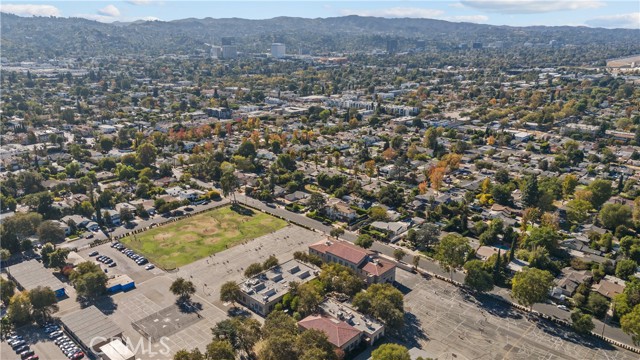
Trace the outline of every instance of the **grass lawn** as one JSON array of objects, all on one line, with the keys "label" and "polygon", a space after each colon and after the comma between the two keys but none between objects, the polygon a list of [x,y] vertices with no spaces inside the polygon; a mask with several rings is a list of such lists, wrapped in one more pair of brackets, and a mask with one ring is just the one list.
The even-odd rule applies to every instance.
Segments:
[{"label": "grass lawn", "polygon": [[166,269],[173,269],[221,251],[248,240],[253,239],[282,228],[288,225],[285,221],[264,213],[241,207],[236,212],[230,205],[154,228],[139,234],[122,239],[121,242],[130,248],[142,254],[157,266]]}]

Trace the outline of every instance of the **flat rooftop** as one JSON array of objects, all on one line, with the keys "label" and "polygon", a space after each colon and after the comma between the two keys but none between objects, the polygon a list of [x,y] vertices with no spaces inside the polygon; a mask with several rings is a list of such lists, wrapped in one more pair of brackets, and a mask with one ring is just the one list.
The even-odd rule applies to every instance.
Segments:
[{"label": "flat rooftop", "polygon": [[385,326],[382,323],[371,317],[365,315],[352,308],[349,304],[339,302],[336,300],[329,298],[320,304],[321,311],[327,315],[342,321],[363,332],[369,336],[375,333]]},{"label": "flat rooftop", "polygon": [[40,263],[35,260],[30,260],[8,267],[8,273],[18,282],[20,286],[26,290],[30,290],[39,286],[48,287],[55,291],[60,289],[64,289],[64,284],[59,279],[55,277],[51,271],[47,269]]},{"label": "flat rooftop", "polygon": [[63,316],[59,319],[69,331],[88,348],[91,346],[92,340],[97,338],[108,339],[118,337],[124,332],[121,328],[94,306],[91,306]]},{"label": "flat rooftop", "polygon": [[240,288],[244,293],[258,302],[264,303],[268,303],[286,294],[289,290],[289,282],[294,281],[301,283],[305,283],[316,278],[319,271],[316,267],[294,259],[292,259],[280,265],[265,271],[247,280],[240,284]]}]

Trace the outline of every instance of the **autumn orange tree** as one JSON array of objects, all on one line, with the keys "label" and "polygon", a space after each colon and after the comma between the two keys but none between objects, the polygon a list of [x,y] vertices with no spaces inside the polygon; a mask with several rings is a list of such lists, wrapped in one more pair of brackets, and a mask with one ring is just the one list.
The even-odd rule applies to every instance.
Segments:
[{"label": "autumn orange tree", "polygon": [[440,188],[442,184],[444,178],[445,172],[445,168],[441,167],[432,167],[429,171],[429,177],[431,184],[432,189],[436,191],[438,191]]}]

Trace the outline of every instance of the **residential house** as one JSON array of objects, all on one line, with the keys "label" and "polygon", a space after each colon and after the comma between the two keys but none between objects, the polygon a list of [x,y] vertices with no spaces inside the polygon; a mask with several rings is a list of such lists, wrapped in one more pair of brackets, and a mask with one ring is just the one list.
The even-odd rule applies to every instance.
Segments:
[{"label": "residential house", "polygon": [[587,270],[583,270],[579,271],[569,267],[562,269],[562,274],[558,276],[555,281],[555,285],[552,290],[551,296],[557,299],[562,300],[568,297],[572,297],[580,284],[590,281],[593,277],[591,272]]},{"label": "residential house", "polygon": [[611,300],[617,295],[623,293],[627,283],[623,280],[613,276],[607,275],[597,284],[592,285],[592,290],[599,293],[605,297]]},{"label": "residential house", "polygon": [[91,221],[91,220],[80,215],[69,215],[62,218],[61,217],[61,221],[68,225],[72,220],[78,228],[86,228],[86,227]]},{"label": "residential house", "polygon": [[349,222],[355,219],[357,215],[356,211],[351,208],[348,204],[341,200],[337,198],[332,198],[327,201],[327,205],[324,209],[325,214],[331,218],[340,221]]},{"label": "residential house", "polygon": [[375,229],[384,233],[388,234],[390,240],[393,240],[400,236],[403,233],[408,230],[410,224],[408,223],[397,221],[393,222],[373,221],[370,226]]}]

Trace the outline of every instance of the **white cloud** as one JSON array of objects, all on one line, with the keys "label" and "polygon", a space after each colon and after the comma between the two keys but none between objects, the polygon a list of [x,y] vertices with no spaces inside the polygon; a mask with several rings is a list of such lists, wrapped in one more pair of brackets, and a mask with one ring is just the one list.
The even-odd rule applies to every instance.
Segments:
[{"label": "white cloud", "polygon": [[557,0],[553,1],[547,0],[461,0],[461,3],[465,6],[480,9],[491,12],[514,14],[543,13],[551,12],[580,10],[600,8],[606,5],[603,1],[591,0]]},{"label": "white cloud", "polygon": [[149,5],[154,1],[150,0],[127,0],[127,3],[129,3],[133,5]]},{"label": "white cloud", "polygon": [[584,22],[589,26],[595,27],[614,28],[625,28],[640,29],[640,12],[635,12],[637,13],[621,14],[597,17]]},{"label": "white cloud", "polygon": [[444,17],[441,19],[454,22],[460,22],[481,23],[486,23],[489,19],[489,17],[484,15],[462,15],[458,16],[454,16]]},{"label": "white cloud", "polygon": [[105,7],[98,10],[98,14],[101,15],[112,17],[116,17],[120,16],[120,12],[118,8],[111,4]]},{"label": "white cloud", "polygon": [[92,20],[105,23],[109,23],[120,20],[111,16],[110,16],[95,14],[74,14],[73,17],[86,18],[84,19]]},{"label": "white cloud", "polygon": [[56,7],[52,5],[46,5],[24,4],[0,4],[0,11],[13,14],[25,16],[60,16],[61,14],[60,10]]},{"label": "white cloud", "polygon": [[378,9],[373,9],[369,10],[365,9],[356,9],[358,10],[344,9],[340,10],[341,15],[352,15],[369,16],[391,18],[434,18],[442,15],[445,12],[441,10],[423,8],[403,7],[392,7],[394,8]]}]

